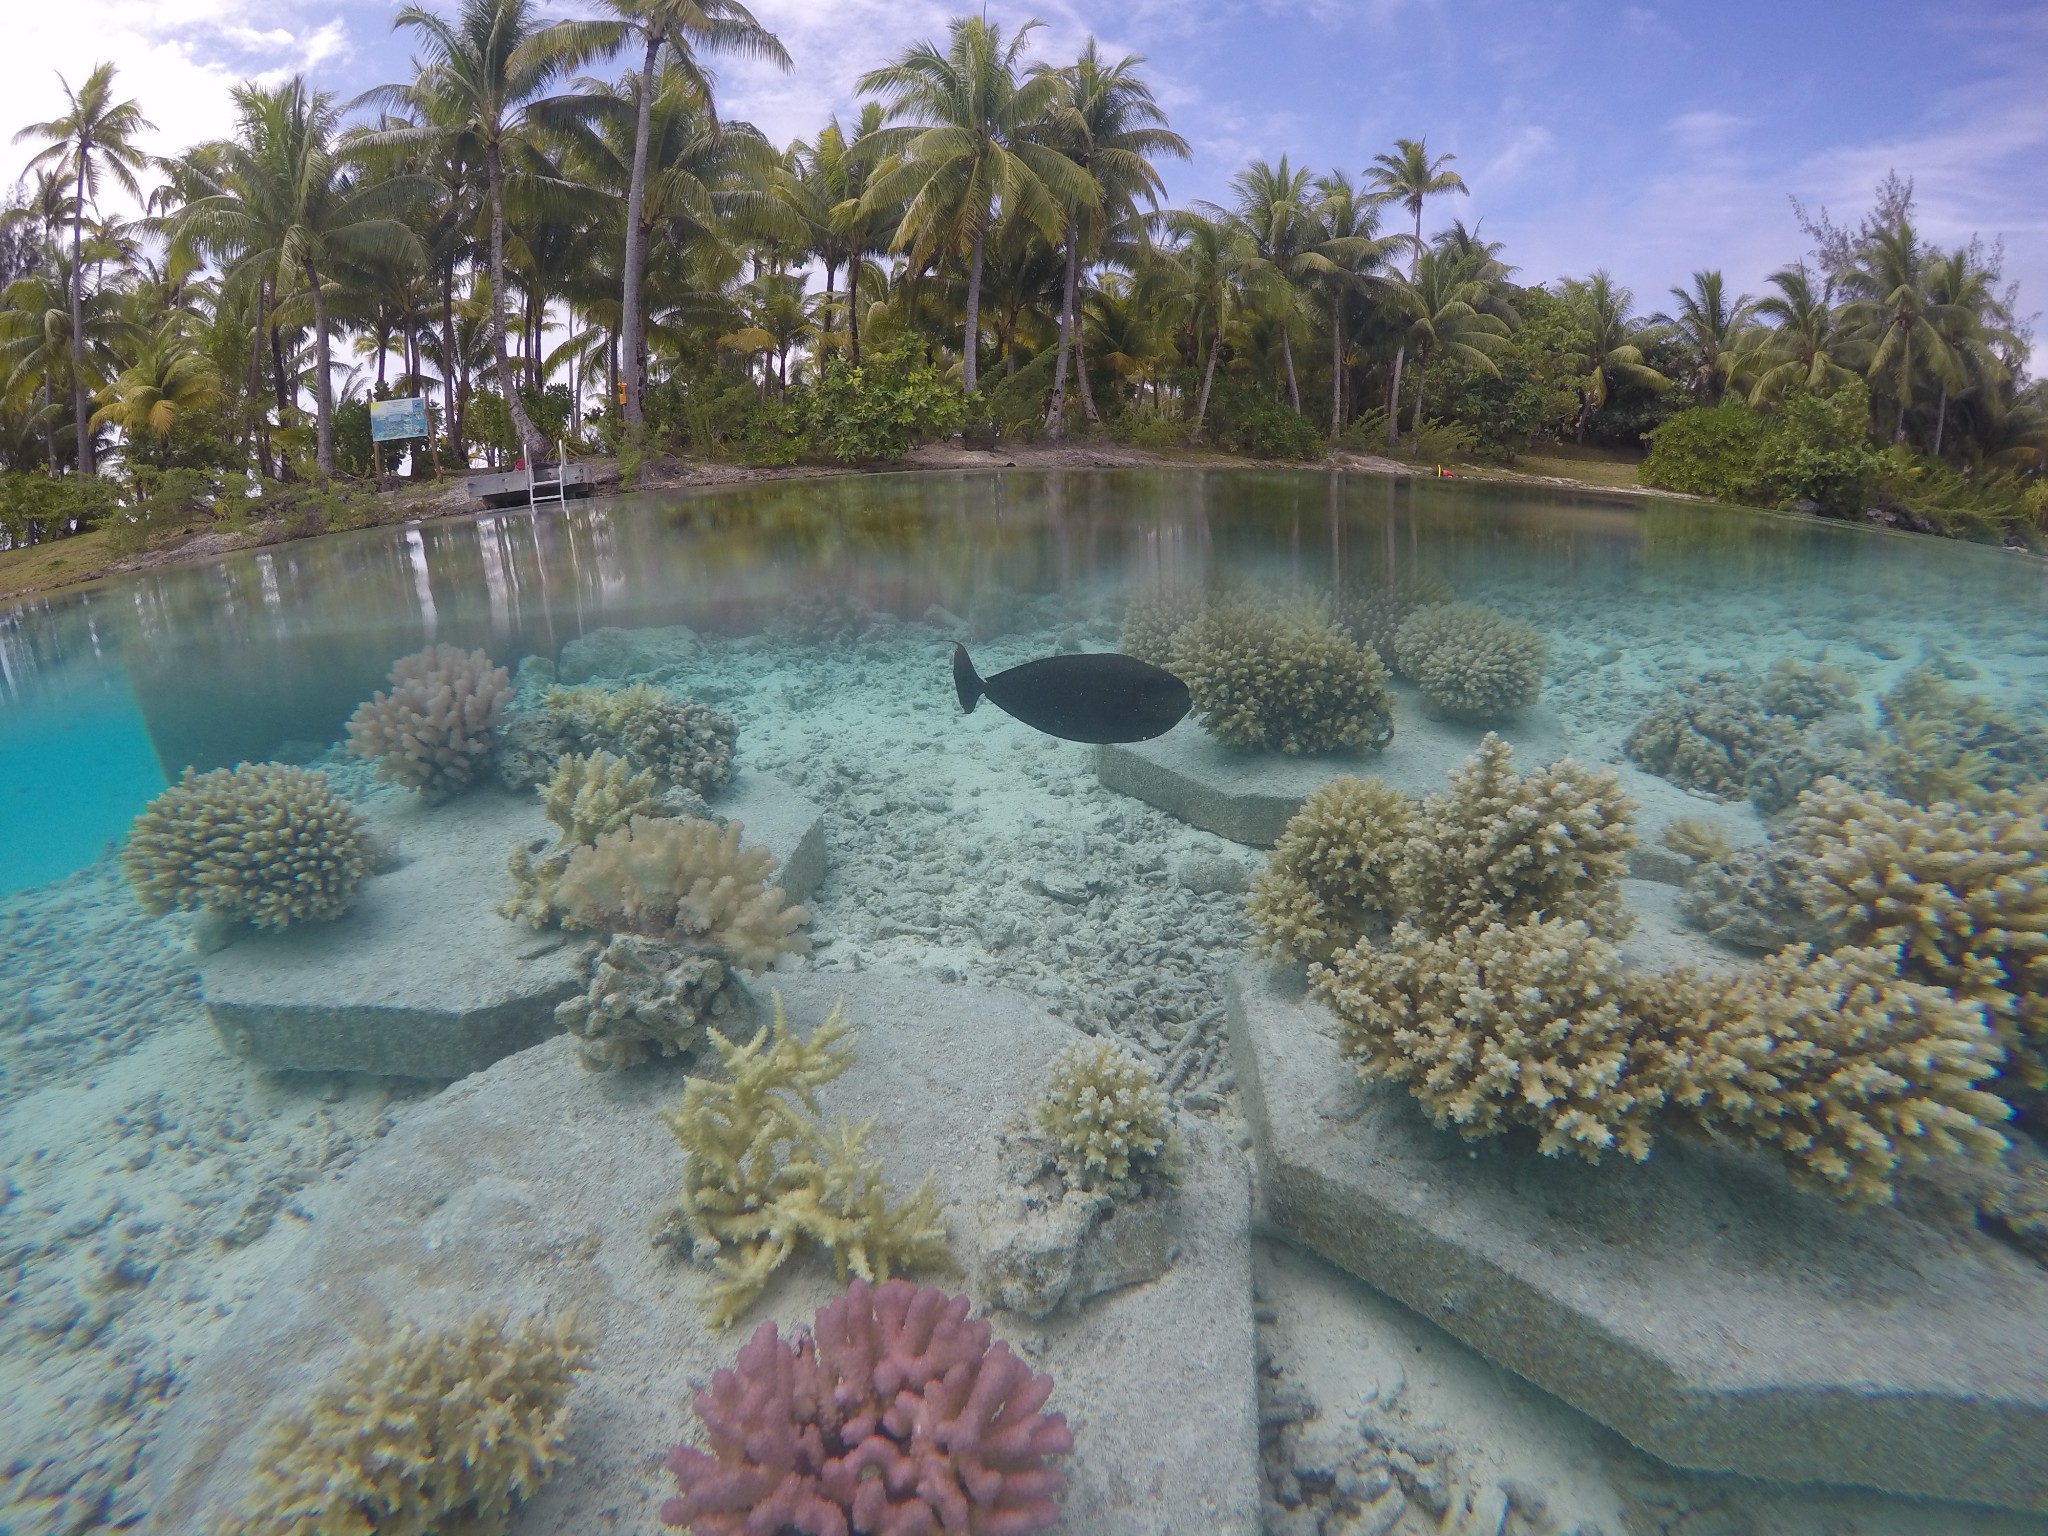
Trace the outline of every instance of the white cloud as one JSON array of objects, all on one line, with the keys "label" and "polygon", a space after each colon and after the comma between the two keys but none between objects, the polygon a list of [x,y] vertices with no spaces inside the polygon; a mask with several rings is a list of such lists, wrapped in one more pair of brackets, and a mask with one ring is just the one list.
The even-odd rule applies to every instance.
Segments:
[{"label": "white cloud", "polygon": [[1514,182],[1523,171],[1550,155],[1556,141],[1550,129],[1539,125],[1525,125],[1513,131],[1505,145],[1475,173],[1468,179],[1481,189],[1494,190]]},{"label": "white cloud", "polygon": [[1748,123],[1748,119],[1717,110],[1697,110],[1680,114],[1668,120],[1664,126],[1665,133],[1684,149],[1699,151],[1719,149],[1727,145]]}]

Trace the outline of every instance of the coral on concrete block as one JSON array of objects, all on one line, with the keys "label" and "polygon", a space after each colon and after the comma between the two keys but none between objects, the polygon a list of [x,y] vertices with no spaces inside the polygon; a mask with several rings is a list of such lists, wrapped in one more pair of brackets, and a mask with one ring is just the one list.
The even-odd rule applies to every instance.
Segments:
[{"label": "coral on concrete block", "polygon": [[1172,669],[1188,684],[1197,718],[1220,742],[1233,747],[1271,749],[1294,755],[1353,747],[1382,750],[1394,736],[1393,698],[1385,668],[1371,649],[1357,645],[1341,630],[1312,612],[1279,611],[1241,599],[1216,604],[1174,636]]},{"label": "coral on concrete block", "polygon": [[736,1044],[714,1028],[706,1032],[724,1067],[725,1079],[691,1077],[679,1108],[663,1116],[687,1156],[678,1204],[657,1221],[654,1241],[713,1263],[719,1277],[711,1289],[711,1321],[728,1325],[756,1298],[775,1270],[806,1242],[830,1254],[842,1280],[851,1272],[867,1280],[887,1279],[892,1270],[945,1263],[948,1257],[936,1182],[929,1176],[904,1202],[891,1207],[880,1161],[864,1151],[873,1120],[855,1126],[842,1119],[829,1131],[818,1122],[815,1090],[843,1074],[851,1060],[851,1039],[837,1008],[807,1041],[792,1035],[779,995],[772,1022],[750,1041]]},{"label": "coral on concrete block", "polygon": [[591,844],[601,835],[622,828],[635,816],[660,817],[663,813],[659,784],[651,771],[634,772],[629,762],[599,750],[587,756],[566,755],[558,760],[542,791],[545,814],[561,831],[563,843]]},{"label": "coral on concrete block", "polygon": [[1829,779],[1801,798],[1791,841],[1805,859],[1808,904],[1827,925],[1835,943],[1893,948],[1904,978],[1948,988],[1960,998],[1982,1005],[2011,1056],[2007,1071],[2032,1091],[2048,1088],[2048,785],[1988,793],[1972,807],[1940,802],[1928,808]]},{"label": "coral on concrete block", "polygon": [[737,730],[731,716],[688,699],[677,699],[655,686],[639,684],[615,691],[595,686],[549,690],[544,703],[550,716],[564,723],[582,751],[601,750],[627,759],[636,767],[652,771],[666,785],[683,787],[709,797],[732,778]]},{"label": "coral on concrete block", "polygon": [[1372,647],[1385,664],[1394,665],[1394,637],[1403,621],[1420,608],[1453,603],[1456,595],[1448,582],[1434,573],[1420,568],[1388,573],[1373,572],[1342,582],[1333,595],[1330,608],[1333,620],[1361,644]]},{"label": "coral on concrete block", "polygon": [[1067,1047],[1052,1062],[1049,1087],[1036,1110],[1037,1124],[1054,1142],[1062,1175],[1070,1187],[1102,1191],[1120,1199],[1138,1196],[1158,1173],[1172,1128],[1172,1108],[1149,1070],[1127,1052],[1104,1040]]},{"label": "coral on concrete block", "polygon": [[725,964],[714,955],[677,949],[636,935],[617,935],[592,959],[586,991],[557,1005],[554,1018],[575,1040],[580,1061],[587,1069],[602,1070],[638,1064],[655,1056],[687,1054],[701,1042],[705,1028],[729,1021],[740,1005]]},{"label": "coral on concrete block", "polygon": [[1417,609],[1400,624],[1392,641],[1395,671],[1416,683],[1432,716],[1461,720],[1492,720],[1537,702],[1541,694],[1546,657],[1546,644],[1535,627],[1477,604],[1436,604]]},{"label": "coral on concrete block", "polygon": [[1164,582],[1133,593],[1126,606],[1118,647],[1121,652],[1163,667],[1172,665],[1174,639],[1180,631],[1203,615],[1207,598],[1201,586],[1185,582]]},{"label": "coral on concrete block", "polygon": [[742,846],[743,825],[739,822],[677,821],[643,816],[572,851],[550,897],[565,926],[638,932],[678,946],[715,951],[745,970],[764,971],[780,953],[806,953],[809,940],[797,930],[809,919],[805,907],[789,905],[781,887],[768,884],[776,862],[764,848]]},{"label": "coral on concrete block", "polygon": [[1633,923],[1620,904],[1619,883],[1636,840],[1630,821],[1636,810],[1610,770],[1590,771],[1567,759],[1520,777],[1512,772],[1512,748],[1490,732],[1469,759],[1451,774],[1448,792],[1424,800],[1399,878],[1400,910],[1430,932],[1443,933],[1458,925],[1517,924],[1535,916],[1584,920],[1595,934],[1611,938],[1626,935]]},{"label": "coral on concrete block", "polygon": [[294,922],[331,920],[346,911],[369,864],[364,824],[319,771],[268,763],[194,773],[189,768],[178,782],[157,795],[135,819],[120,857],[140,905],[154,915],[177,909],[204,909],[260,927],[282,928]]},{"label": "coral on concrete block", "polygon": [[1071,1452],[1074,1440],[1062,1414],[1041,1412],[1055,1385],[993,1339],[989,1323],[969,1317],[969,1300],[896,1279],[874,1287],[859,1281],[817,1313],[811,1330],[786,1341],[766,1322],[693,1403],[708,1450],[678,1445],[667,1459],[681,1495],[663,1506],[662,1521],[702,1536],[851,1536],[1028,1536],[1058,1523],[1064,1476],[1056,1461]]},{"label": "coral on concrete block", "polygon": [[1755,972],[1707,979],[1683,972],[1639,987],[1638,1007],[1667,1054],[1661,1072],[1670,1103],[1689,1112],[1706,1128],[1783,1158],[1796,1183],[1854,1205],[1890,1202],[1901,1165],[1960,1155],[1995,1163],[2007,1142],[1994,1127],[2011,1113],[2004,1100],[1976,1086],[1995,1072],[2000,1052],[1979,1008],[1939,988],[1902,980],[1890,949],[1853,947],[1819,955],[1800,945],[1769,956]]},{"label": "coral on concrete block", "polygon": [[395,662],[390,673],[391,693],[380,691],[355,711],[348,724],[348,743],[353,755],[378,762],[380,777],[437,796],[468,786],[485,772],[494,744],[494,731],[514,691],[507,670],[493,665],[482,650],[465,652],[454,646],[436,645]]},{"label": "coral on concrete block", "polygon": [[307,1406],[278,1419],[258,1460],[259,1482],[234,1530],[238,1536],[423,1536],[459,1532],[480,1536],[508,1531],[514,1511],[561,1460],[568,1417],[566,1402],[577,1375],[589,1369],[594,1343],[572,1317],[524,1319],[515,1329],[502,1316],[481,1312],[461,1328],[427,1333],[403,1324],[375,1343],[364,1344],[333,1380],[316,1390]]},{"label": "coral on concrete block", "polygon": [[1345,776],[1328,781],[1310,793],[1282,831],[1265,869],[1254,876],[1245,909],[1255,928],[1254,947],[1258,952],[1280,960],[1320,960],[1354,942],[1373,920],[1394,908],[1397,876],[1415,823],[1415,802],[1380,779]]},{"label": "coral on concrete block", "polygon": [[1338,1018],[1343,1048],[1365,1078],[1401,1082],[1437,1122],[1472,1140],[1500,1133],[1511,1123],[1533,1127],[1545,1156],[1572,1151],[1592,1162],[1612,1148],[1640,1161],[1651,1148],[1650,1118],[1663,1099],[1657,1082],[1632,1068],[1629,1056],[1631,1025],[1620,1006],[1624,974],[1618,952],[1579,921],[1541,920],[1455,929],[1438,938],[1402,922],[1384,950],[1364,941],[1310,970],[1312,984]]}]

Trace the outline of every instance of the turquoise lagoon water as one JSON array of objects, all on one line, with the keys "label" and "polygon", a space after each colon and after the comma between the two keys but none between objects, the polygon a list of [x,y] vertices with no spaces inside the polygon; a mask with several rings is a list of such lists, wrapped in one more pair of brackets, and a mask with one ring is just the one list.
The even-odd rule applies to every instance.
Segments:
[{"label": "turquoise lagoon water", "polygon": [[[1039,738],[989,709],[960,720],[946,662],[964,636],[984,673],[1057,650],[1113,650],[1128,596],[1163,580],[1309,589],[1421,571],[1542,631],[1550,654],[1543,704],[1498,725],[1509,742],[1612,766],[1667,820],[1677,795],[1624,760],[1625,736],[1667,690],[1717,669],[1758,676],[1780,657],[1845,669],[1872,724],[1879,696],[1918,666],[2025,721],[2048,701],[2048,568],[2028,557],[1693,504],[1280,471],[993,473],[790,482],[428,523],[291,544],[18,605],[0,616],[0,1122],[7,1319],[0,1353],[0,1532],[133,1528],[162,1515],[203,1438],[177,1416],[188,1391],[218,1392],[222,1358],[271,1339],[294,1257],[377,1171],[379,1143],[442,1098],[442,1081],[245,1067],[209,1026],[189,916],[143,917],[109,849],[151,796],[184,771],[271,760],[319,766],[375,816],[427,816],[338,749],[348,717],[398,658],[435,642],[480,648],[521,675],[523,702],[578,656],[627,658],[599,684],[645,679],[733,714],[741,766],[822,815],[829,862],[812,906],[813,971],[1008,989],[1062,1021],[1168,1063],[1201,1147],[1250,1143],[1244,1092],[1217,1023],[1247,936],[1238,893],[1263,856],[1098,785],[1092,750]],[[1394,1411],[1381,1360],[1413,1350],[1401,1415],[1472,1519],[1497,1489],[1509,1532],[2048,1530],[2036,1517],[1668,1471],[1605,1426],[1498,1372],[1458,1338],[1262,1228],[1251,1260],[1265,1368],[1214,1372],[1216,1396],[1315,1403],[1311,1424],[1361,1424],[1360,1393]],[[1270,1415],[1253,1501],[1267,1529],[1351,1531],[1330,1484],[1282,1466],[1305,1429],[1275,1436]],[[1752,961],[1672,917],[1667,886],[1632,880],[1654,957],[1734,966]],[[658,1530],[659,1452],[689,1431],[681,1381],[666,1390],[667,1439],[620,1451],[639,1482],[613,1529]],[[517,1530],[584,1528],[592,1508],[565,1494]],[[476,915],[505,893],[465,875],[444,898]],[[1438,1510],[1410,1478],[1401,1530],[1436,1530]],[[683,1063],[651,1066],[639,1094],[678,1092]],[[384,1275],[377,1304],[402,1316],[406,1288]],[[1144,1531],[1143,1500],[1101,1529]],[[1057,870],[1086,867],[1071,901]],[[607,1453],[571,1436],[581,1465]]]}]

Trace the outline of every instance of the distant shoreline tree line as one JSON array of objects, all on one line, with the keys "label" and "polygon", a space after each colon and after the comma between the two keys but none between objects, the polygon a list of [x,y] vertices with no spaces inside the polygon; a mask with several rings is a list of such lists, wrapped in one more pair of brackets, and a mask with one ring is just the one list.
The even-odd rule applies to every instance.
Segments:
[{"label": "distant shoreline tree line", "polygon": [[[104,63],[68,92],[68,112],[17,134],[40,150],[0,222],[0,542],[11,548],[105,525],[130,546],[199,522],[295,516],[305,527],[346,525],[384,453],[419,477],[570,452],[616,452],[629,475],[651,453],[765,462],[886,460],[933,435],[1100,436],[1157,448],[1210,446],[1262,458],[1313,459],[1336,447],[1435,461],[1505,461],[1549,441],[1650,447],[1643,478],[1675,490],[1844,515],[1888,507],[1912,526],[1993,539],[2048,534],[2048,392],[2027,377],[2029,342],[1995,247],[1936,248],[1916,232],[1911,182],[1889,177],[1855,227],[1799,211],[1812,248],[1754,299],[1701,270],[1653,315],[1604,272],[1527,286],[1475,223],[1425,233],[1425,212],[1467,192],[1450,156],[1403,138],[1356,176],[1258,160],[1235,174],[1227,201],[1167,209],[1160,164],[1188,156],[1133,57],[1033,61],[1034,21],[1010,30],[977,14],[859,79],[860,113],[779,150],[751,125],[720,116],[707,60],[726,55],[789,65],[783,46],[736,0],[591,0],[594,17],[547,23],[533,0],[461,0],[455,15],[407,5],[394,23],[416,45],[411,76],[343,104],[301,79],[236,87],[233,132],[161,160],[137,147],[149,123]],[[429,401],[432,438],[372,448],[369,402],[414,393]]]}]

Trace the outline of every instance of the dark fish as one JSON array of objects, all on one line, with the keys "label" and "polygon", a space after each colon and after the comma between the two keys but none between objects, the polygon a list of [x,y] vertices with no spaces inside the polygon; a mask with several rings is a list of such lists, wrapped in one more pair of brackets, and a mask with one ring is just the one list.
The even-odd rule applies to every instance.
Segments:
[{"label": "dark fish", "polygon": [[953,657],[954,681],[963,712],[971,713],[983,695],[1019,720],[1046,734],[1077,742],[1102,744],[1147,740],[1165,734],[1186,715],[1192,703],[1187,685],[1172,673],[1134,657],[1117,653],[1066,654],[1027,662],[984,680],[978,675],[963,645],[956,644]]}]

